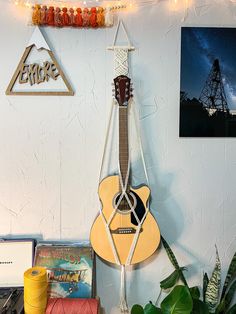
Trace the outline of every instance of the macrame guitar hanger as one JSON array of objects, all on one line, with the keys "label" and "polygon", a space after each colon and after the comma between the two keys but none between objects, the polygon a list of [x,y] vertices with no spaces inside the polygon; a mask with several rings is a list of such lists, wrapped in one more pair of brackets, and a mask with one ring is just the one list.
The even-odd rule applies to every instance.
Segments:
[{"label": "macrame guitar hanger", "polygon": [[[119,20],[116,30],[112,46],[107,47],[108,50],[110,50],[114,51],[114,67],[115,75],[116,77],[120,75],[128,75],[129,71],[128,56],[129,51],[133,51],[136,48],[132,46],[123,22],[122,20]],[[127,45],[122,46],[116,45],[118,35],[121,26],[127,40]]]},{"label": "macrame guitar hanger", "polygon": [[[134,195],[131,190],[127,195],[127,189],[130,170],[130,158],[129,158],[127,171],[124,182],[123,182],[121,174],[120,165],[118,164],[119,175],[121,191],[119,197],[109,218],[107,220],[100,207],[100,212],[106,231],[107,235],[114,257],[116,264],[121,266],[120,299],[120,309],[122,313],[128,313],[128,307],[126,298],[125,275],[125,267],[130,265],[133,257],[140,233],[142,225],[148,213],[148,208],[146,211],[141,220],[140,220],[135,211],[136,205],[136,199]],[[119,206],[123,198],[125,198],[127,202],[131,212],[134,216],[138,224],[131,245],[125,264],[121,264],[121,262],[109,227],[111,223],[118,211]],[[130,41],[126,30],[122,21],[119,20],[115,34],[114,38],[113,45],[106,49],[114,51],[114,67],[115,77],[122,75],[128,75],[129,71],[129,67],[128,58],[129,51],[135,50]],[[107,149],[108,143],[109,131],[115,116],[114,112],[118,105],[117,101],[113,98],[112,104],[108,126],[106,136],[101,168],[100,175],[100,183],[102,179],[102,171],[104,164],[105,157],[105,153]],[[127,39],[127,46],[117,46],[116,43],[120,26],[122,26],[124,32]],[[135,116],[135,125],[138,137],[142,160],[145,174],[148,183],[147,173],[143,155],[140,133],[139,134],[138,129],[137,120]],[[129,195],[134,199],[133,204],[132,205]],[[130,99],[129,103],[133,101]],[[128,109],[130,106],[128,104]]]}]

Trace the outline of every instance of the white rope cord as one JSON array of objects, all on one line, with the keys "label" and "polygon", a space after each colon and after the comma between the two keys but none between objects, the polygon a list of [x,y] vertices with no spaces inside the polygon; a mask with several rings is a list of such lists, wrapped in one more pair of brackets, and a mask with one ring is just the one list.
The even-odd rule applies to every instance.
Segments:
[{"label": "white rope cord", "polygon": [[[135,125],[136,130],[136,134],[138,135],[139,146],[142,160],[143,168],[144,166],[144,172],[147,182],[148,186],[149,184],[149,179],[146,164],[144,156],[143,148],[142,144],[142,140],[140,132],[140,129],[138,121],[140,121],[139,117],[137,115],[137,111],[134,109],[133,109]],[[135,108],[134,104],[134,100],[132,98],[132,107],[130,108]]]},{"label": "white rope cord", "polygon": [[102,180],[102,171],[104,164],[105,157],[105,153],[107,149],[109,133],[110,128],[111,130],[112,119],[114,114],[114,110],[116,102],[116,101],[113,97],[112,100],[112,104],[110,112],[108,125],[106,131],[105,144],[104,146],[102,158],[100,172],[99,178],[99,182],[103,181]]},{"label": "white rope cord", "polygon": [[[110,231],[109,225],[111,224],[107,222],[107,221],[102,210],[102,208],[101,206],[99,210],[103,221],[110,244],[115,260],[116,264],[120,265],[120,262],[118,254]],[[107,149],[109,133],[109,131],[111,127],[113,115],[114,115],[115,101],[116,100],[112,99],[112,105],[110,113],[109,121],[106,133],[104,149],[102,159],[100,172],[99,181],[100,183],[102,180],[102,171],[104,164],[105,157],[105,153]],[[115,213],[117,212],[113,211],[111,221],[115,215]]]},{"label": "white rope cord", "polygon": [[115,46],[116,43],[119,30],[120,26],[122,26],[124,32],[128,43],[128,47],[131,49],[133,49],[133,46],[132,48],[131,43],[126,30],[125,28],[122,20],[119,20],[117,26],[113,42],[113,48],[117,46]]}]

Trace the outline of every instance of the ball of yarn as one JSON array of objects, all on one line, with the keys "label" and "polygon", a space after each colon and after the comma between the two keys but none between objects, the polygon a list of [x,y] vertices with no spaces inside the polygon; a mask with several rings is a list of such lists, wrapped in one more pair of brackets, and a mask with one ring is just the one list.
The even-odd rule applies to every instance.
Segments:
[{"label": "ball of yarn", "polygon": [[82,299],[64,298],[52,299],[52,298],[48,300],[48,303],[45,314],[75,314],[73,313],[80,314],[98,314],[99,306],[99,301],[96,299]]}]

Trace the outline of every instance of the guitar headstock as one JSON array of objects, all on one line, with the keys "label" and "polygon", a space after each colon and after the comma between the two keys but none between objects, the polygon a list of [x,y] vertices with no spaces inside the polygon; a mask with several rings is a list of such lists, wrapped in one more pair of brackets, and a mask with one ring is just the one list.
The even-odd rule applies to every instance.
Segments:
[{"label": "guitar headstock", "polygon": [[114,79],[114,83],[115,97],[120,107],[121,106],[127,106],[128,104],[129,99],[133,97],[132,92],[131,82],[130,78],[124,75],[120,75]]}]

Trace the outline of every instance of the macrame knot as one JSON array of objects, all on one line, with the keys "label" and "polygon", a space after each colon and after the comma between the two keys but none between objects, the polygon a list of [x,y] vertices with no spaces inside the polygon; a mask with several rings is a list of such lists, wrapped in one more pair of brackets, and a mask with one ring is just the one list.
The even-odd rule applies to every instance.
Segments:
[{"label": "macrame knot", "polygon": [[123,75],[128,75],[129,70],[128,63],[128,48],[118,48],[114,47],[114,55],[115,61],[114,59],[115,74],[116,76]]}]

